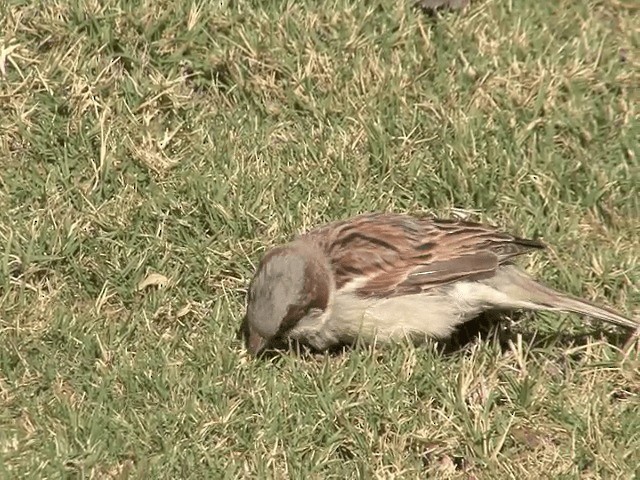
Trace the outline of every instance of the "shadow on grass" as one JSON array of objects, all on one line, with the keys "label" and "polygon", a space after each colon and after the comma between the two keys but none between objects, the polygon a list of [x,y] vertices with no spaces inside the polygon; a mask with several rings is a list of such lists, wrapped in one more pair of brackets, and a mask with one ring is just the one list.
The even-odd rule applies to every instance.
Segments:
[{"label": "shadow on grass", "polygon": [[496,338],[503,353],[508,350],[511,342],[515,342],[519,333],[522,337],[522,341],[532,348],[541,349],[553,348],[566,349],[589,344],[598,339],[621,349],[634,333],[620,328],[614,330],[608,330],[604,328],[604,324],[594,320],[594,326],[589,326],[579,333],[569,331],[561,327],[552,332],[535,330],[528,327],[524,332],[519,328],[512,329],[506,326],[505,318],[510,317],[518,326],[531,321],[527,312],[488,312],[463,325],[448,341],[443,344],[442,351],[443,355],[450,355],[465,349],[471,344],[483,339]]}]

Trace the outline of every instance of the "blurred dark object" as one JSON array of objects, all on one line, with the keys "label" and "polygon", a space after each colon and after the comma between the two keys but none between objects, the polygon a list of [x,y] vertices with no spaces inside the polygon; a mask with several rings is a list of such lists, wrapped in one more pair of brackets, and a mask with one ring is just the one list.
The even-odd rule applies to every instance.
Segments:
[{"label": "blurred dark object", "polygon": [[625,63],[628,61],[629,53],[628,55],[628,50],[624,48],[620,48],[619,51],[619,59],[621,63]]},{"label": "blurred dark object", "polygon": [[440,10],[458,10],[462,9],[467,6],[470,0],[419,0],[414,4],[425,12],[430,14],[434,14]]}]

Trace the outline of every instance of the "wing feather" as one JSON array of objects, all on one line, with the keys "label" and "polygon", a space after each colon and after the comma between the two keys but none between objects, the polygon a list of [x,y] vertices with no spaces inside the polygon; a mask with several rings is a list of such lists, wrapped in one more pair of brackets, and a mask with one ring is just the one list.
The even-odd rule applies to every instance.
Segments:
[{"label": "wing feather", "polygon": [[303,236],[320,246],[328,256],[335,276],[336,286],[340,288],[354,280],[358,280],[357,294],[369,297],[386,297],[419,293],[458,281],[492,277],[500,265],[508,262],[514,257],[545,246],[539,241],[520,238],[500,231],[495,227],[467,221],[412,217],[408,215],[379,213],[361,215],[348,220],[333,223],[312,231]]}]

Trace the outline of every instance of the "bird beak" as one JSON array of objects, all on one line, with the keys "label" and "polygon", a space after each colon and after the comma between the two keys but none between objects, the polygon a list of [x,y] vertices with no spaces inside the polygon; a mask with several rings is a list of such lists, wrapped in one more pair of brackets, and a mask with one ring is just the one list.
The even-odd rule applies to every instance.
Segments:
[{"label": "bird beak", "polygon": [[249,327],[247,346],[248,351],[253,355],[256,356],[262,351],[267,343],[265,339],[252,329]]}]

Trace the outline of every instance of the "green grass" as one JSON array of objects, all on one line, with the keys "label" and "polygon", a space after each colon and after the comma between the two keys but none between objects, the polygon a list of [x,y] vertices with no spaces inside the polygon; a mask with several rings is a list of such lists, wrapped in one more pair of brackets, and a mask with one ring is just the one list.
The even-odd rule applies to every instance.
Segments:
[{"label": "green grass", "polygon": [[[550,284],[634,315],[639,315],[640,239],[640,10],[631,1],[473,2],[468,10],[433,19],[399,1],[269,2],[116,1],[34,2],[5,1],[0,20],[0,473],[3,478],[631,478],[640,473],[640,365],[636,356],[620,356],[620,341],[595,324],[570,315],[532,314],[444,356],[434,344],[419,348],[356,349],[343,355],[300,358],[290,354],[270,363],[249,359],[235,333],[243,313],[244,290],[263,251],[312,226],[365,211],[430,212],[447,217],[458,207],[520,235],[541,236],[552,248],[525,261],[527,268]],[[153,272],[167,277],[164,285],[137,288]]]}]

